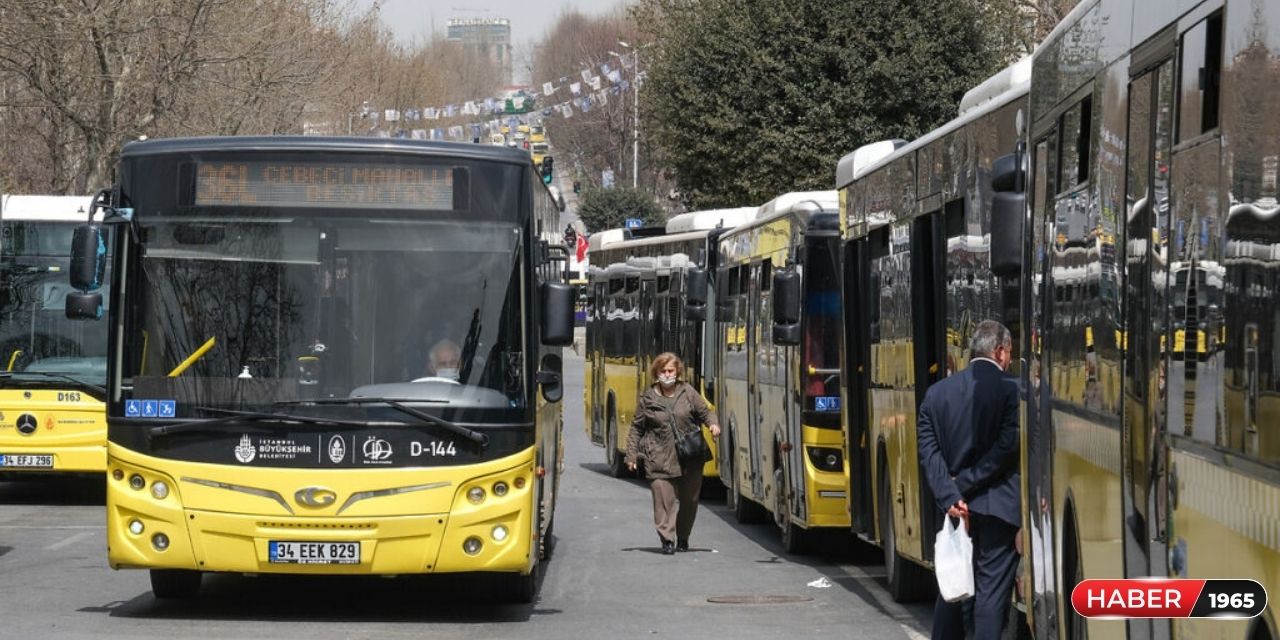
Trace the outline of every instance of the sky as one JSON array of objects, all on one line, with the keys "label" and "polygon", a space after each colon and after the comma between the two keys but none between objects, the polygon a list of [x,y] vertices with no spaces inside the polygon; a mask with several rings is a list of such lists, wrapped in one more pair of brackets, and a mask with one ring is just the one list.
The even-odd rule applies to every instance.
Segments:
[{"label": "sky", "polygon": [[[443,37],[448,19],[455,17],[503,17],[511,21],[513,43],[518,48],[527,48],[531,42],[541,38],[563,11],[575,8],[582,13],[592,14],[605,12],[620,4],[619,0],[382,0],[381,16],[402,43],[425,40],[431,30],[433,21],[437,32]],[[361,10],[371,7],[376,0],[355,0],[354,5]]]}]

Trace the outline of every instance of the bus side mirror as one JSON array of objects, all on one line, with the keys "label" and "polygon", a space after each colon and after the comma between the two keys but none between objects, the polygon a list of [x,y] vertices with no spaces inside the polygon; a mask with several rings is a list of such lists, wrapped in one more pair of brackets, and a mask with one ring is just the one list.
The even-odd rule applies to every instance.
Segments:
[{"label": "bus side mirror", "polygon": [[686,317],[691,320],[698,321],[705,321],[707,315],[706,311],[708,283],[706,270],[694,267],[685,270],[685,281]]},{"label": "bus side mirror", "polygon": [[798,346],[801,341],[800,323],[795,323],[786,325],[774,325],[772,333],[773,343],[778,345],[787,346]]},{"label": "bus side mirror", "polygon": [[574,308],[575,296],[574,289],[570,284],[555,282],[541,284],[541,343],[550,346],[568,346],[573,343],[574,333]]},{"label": "bus side mirror", "polygon": [[85,224],[77,226],[73,233],[70,262],[70,285],[79,291],[90,292],[100,289],[105,271],[106,253],[105,239],[99,226]]},{"label": "bus side mirror", "polygon": [[1022,271],[1023,226],[1026,201],[1025,190],[1025,173],[1021,160],[1022,155],[1020,147],[1018,152],[1000,157],[993,164],[991,186],[995,192],[992,203],[990,252],[992,273],[996,276],[1010,278],[1017,277]]},{"label": "bus side mirror", "polygon": [[103,314],[103,297],[99,290],[103,284],[106,262],[106,248],[105,239],[100,228],[94,225],[78,225],[73,232],[69,275],[70,283],[77,291],[67,294],[65,301],[65,314],[68,319],[79,320],[99,320]]},{"label": "bus side mirror", "polygon": [[798,324],[800,320],[800,276],[796,271],[789,269],[774,273],[772,280],[773,308],[773,320],[776,325],[785,325]]},{"label": "bus side mirror", "polygon": [[773,311],[773,319],[774,325],[772,331],[773,343],[792,347],[800,344],[800,308],[801,304],[800,285],[800,276],[793,268],[775,272],[772,279]]}]

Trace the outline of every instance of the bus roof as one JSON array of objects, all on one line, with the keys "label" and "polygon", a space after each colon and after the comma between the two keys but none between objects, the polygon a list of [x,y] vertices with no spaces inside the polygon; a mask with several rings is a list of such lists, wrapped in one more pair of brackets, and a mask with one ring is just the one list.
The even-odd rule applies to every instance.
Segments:
[{"label": "bus roof", "polygon": [[890,139],[867,144],[860,147],[840,159],[837,168],[836,187],[841,188],[853,180],[853,176],[860,174],[865,168],[873,165],[908,143],[905,139]]},{"label": "bus roof", "polygon": [[361,137],[278,136],[223,136],[207,137],[153,139],[125,144],[120,158],[165,154],[229,151],[303,152],[376,152],[437,156],[498,162],[527,166],[532,164],[529,153],[523,149],[466,143]]},{"label": "bus roof", "polygon": [[667,234],[701,230],[708,230],[722,226],[729,229],[751,219],[757,210],[756,206],[734,208],[716,209],[688,212],[671,217],[666,223],[666,230]]},{"label": "bus roof", "polygon": [[0,195],[0,219],[15,220],[88,222],[87,215],[93,199],[91,196],[59,196],[9,195]]},{"label": "bus roof", "polygon": [[839,208],[839,201],[838,192],[834,190],[824,191],[792,192],[781,195],[762,205],[758,209],[756,217],[763,218],[795,211],[807,211],[811,213],[826,212],[837,212]]},{"label": "bus roof", "polygon": [[623,241],[626,237],[624,228],[616,228],[599,231],[591,234],[588,238],[588,252],[596,251],[610,244]]},{"label": "bus roof", "polygon": [[965,98],[973,104],[966,104],[962,101],[962,113],[954,119],[867,165],[855,168],[852,162],[846,163],[843,158],[837,167],[837,187],[842,189],[854,181],[892,162],[925,146],[979,118],[1027,95],[1030,87],[1031,57],[1025,58],[996,74],[968,93]]}]

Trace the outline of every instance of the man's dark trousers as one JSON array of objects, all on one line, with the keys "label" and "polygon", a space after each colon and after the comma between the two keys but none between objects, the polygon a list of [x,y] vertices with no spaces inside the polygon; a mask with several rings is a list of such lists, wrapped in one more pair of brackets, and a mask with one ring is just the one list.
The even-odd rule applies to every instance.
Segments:
[{"label": "man's dark trousers", "polygon": [[972,605],[974,627],[983,631],[985,635],[975,636],[975,640],[997,640],[1007,615],[1018,563],[1014,543],[1018,528],[1001,519],[970,511],[970,533],[973,543],[975,585],[983,585],[991,588],[979,590],[975,599],[950,604],[938,596],[935,606],[932,633],[933,640],[962,640],[965,636],[965,605]]}]

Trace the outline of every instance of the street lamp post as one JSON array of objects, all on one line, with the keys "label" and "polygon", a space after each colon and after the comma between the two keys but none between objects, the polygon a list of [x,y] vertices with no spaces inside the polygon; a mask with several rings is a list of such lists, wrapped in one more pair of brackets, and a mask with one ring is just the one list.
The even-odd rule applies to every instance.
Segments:
[{"label": "street lamp post", "polygon": [[619,46],[632,50],[633,64],[632,83],[634,98],[633,151],[633,188],[638,188],[638,152],[639,130],[639,110],[638,95],[639,85],[638,81],[639,71],[639,47],[632,48],[632,46],[623,41],[618,41]]}]

